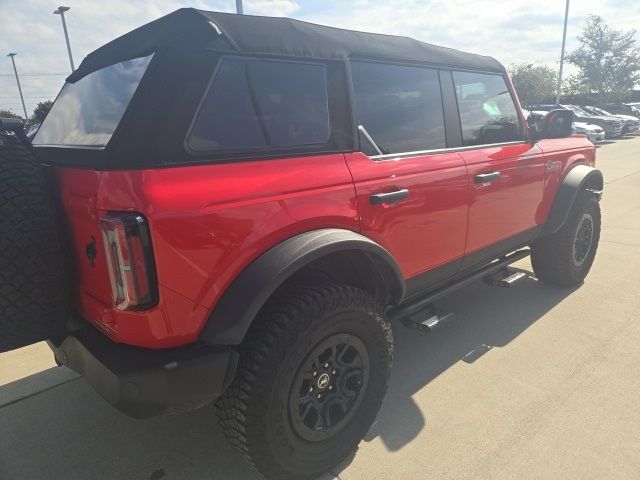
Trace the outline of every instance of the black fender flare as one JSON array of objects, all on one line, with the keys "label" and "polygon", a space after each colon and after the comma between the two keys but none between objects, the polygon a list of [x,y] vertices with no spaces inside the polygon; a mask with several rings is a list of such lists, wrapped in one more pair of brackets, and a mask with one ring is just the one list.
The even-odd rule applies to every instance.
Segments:
[{"label": "black fender flare", "polygon": [[241,343],[253,320],[259,311],[272,294],[289,278],[303,267],[330,254],[355,250],[364,253],[369,257],[384,280],[387,292],[387,304],[398,304],[404,296],[406,286],[404,278],[395,260],[387,250],[367,237],[349,230],[331,228],[306,232],[290,238],[272,247],[252,262],[237,276],[219,299],[200,334],[199,338],[206,343],[218,345],[237,345]]},{"label": "black fender flare", "polygon": [[581,164],[572,168],[566,175],[559,186],[547,220],[542,229],[541,236],[549,235],[555,233],[563,226],[566,221],[578,195],[582,191],[589,188],[599,192],[603,189],[604,182],[602,172],[595,168]]}]

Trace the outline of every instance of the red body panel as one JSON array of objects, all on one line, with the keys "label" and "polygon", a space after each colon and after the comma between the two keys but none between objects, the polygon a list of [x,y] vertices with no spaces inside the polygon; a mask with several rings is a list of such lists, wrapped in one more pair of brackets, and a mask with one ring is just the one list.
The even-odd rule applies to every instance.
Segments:
[{"label": "red body panel", "polygon": [[[544,160],[541,149],[536,145],[527,142],[520,144],[499,146],[470,150],[461,152],[469,170],[470,190],[469,220],[467,238],[466,253],[471,253],[515,235],[537,225],[536,216],[542,202],[545,171]],[[500,171],[501,176],[497,181],[490,183],[477,183],[475,179],[476,175]]]},{"label": "red body panel", "polygon": [[595,148],[585,135],[575,135],[568,139],[546,139],[542,140],[538,143],[544,154],[545,163],[552,162],[551,168],[546,168],[543,201],[537,215],[537,220],[538,224],[543,224],[546,220],[549,214],[552,204],[561,181],[565,176],[569,170],[578,164],[584,164],[595,167]]},{"label": "red body panel", "polygon": [[[87,178],[99,177],[99,188],[96,181],[86,188],[95,195],[85,197],[87,206],[95,200],[96,216],[92,221],[93,229],[81,228],[84,221],[67,208],[74,236],[78,267],[83,276],[79,284],[79,306],[83,314],[117,341],[153,348],[169,347],[188,343],[196,339],[217,299],[237,274],[261,253],[285,239],[306,231],[329,227],[359,230],[354,187],[342,154],[298,158],[135,171],[105,171],[100,175],[95,172],[59,169],[60,185],[66,206],[76,194],[76,184],[86,182]],[[149,223],[160,287],[160,303],[152,309],[141,312],[125,312],[111,308],[108,281],[98,223],[99,217],[108,211],[135,211],[143,214]],[[98,239],[98,260],[93,268],[82,252],[91,235]],[[97,296],[87,292],[100,291]]]},{"label": "red body panel", "polygon": [[[583,136],[559,140],[544,140],[537,145],[523,144],[445,152],[387,160],[373,160],[360,152],[295,158],[144,170],[99,172],[58,167],[58,181],[72,235],[77,269],[77,304],[81,314],[116,341],[151,348],[164,348],[194,342],[227,285],[253,260],[279,242],[303,232],[328,227],[360,231],[390,251],[407,279],[545,222],[561,177],[576,163],[594,164],[594,149]],[[111,289],[106,268],[99,221],[108,211],[134,211],[143,214],[149,223],[159,285],[159,305],[144,311],[121,311],[112,307]],[[405,188],[410,190],[409,198],[398,203],[370,205],[370,195]],[[474,175],[496,170],[503,174],[498,182],[488,186],[474,184]],[[95,238],[98,254],[92,266],[86,248]],[[552,169],[544,166],[552,160]]]},{"label": "red body panel", "polygon": [[58,169],[58,187],[62,195],[62,201],[73,246],[72,250],[75,267],[76,303],[82,315],[104,331],[111,332],[113,325],[113,320],[108,311],[107,307],[112,301],[111,287],[104,255],[98,255],[92,264],[86,254],[87,245],[95,242],[97,248],[101,251],[102,242],[99,224],[100,213],[96,206],[99,188],[101,173],[88,170],[70,169]]},{"label": "red body panel", "polygon": [[[355,182],[361,223],[362,233],[386,248],[395,258],[405,277],[409,278],[463,256],[466,236],[469,192],[467,170],[463,160],[457,152],[427,154],[405,158],[386,160],[373,160],[359,152],[345,155]],[[377,193],[391,192],[400,189],[409,189],[409,198],[397,203],[377,205],[370,205],[370,196]]]}]

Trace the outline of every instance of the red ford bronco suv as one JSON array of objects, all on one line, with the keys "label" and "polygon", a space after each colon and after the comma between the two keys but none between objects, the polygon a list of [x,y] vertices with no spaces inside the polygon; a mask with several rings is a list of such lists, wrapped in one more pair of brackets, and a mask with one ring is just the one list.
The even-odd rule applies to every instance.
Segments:
[{"label": "red ford bronco suv", "polygon": [[46,337],[58,362],[80,373],[111,404],[132,417],[146,417],[215,403],[221,426],[230,442],[269,479],[312,478],[337,463],[354,449],[374,421],[387,387],[393,359],[392,321],[430,332],[447,317],[433,303],[453,290],[488,276],[506,286],[519,278],[505,267],[529,254],[538,280],[566,287],[581,284],[592,265],[599,239],[602,174],[594,168],[595,148],[584,136],[571,135],[572,111],[550,111],[538,129],[529,127],[504,67],[494,59],[398,37],[342,30],[281,18],[256,17],[182,9],[124,35],[90,54],[68,79],[30,146],[21,146],[14,135],[3,134],[0,168],[2,239],[0,324],[4,351]]}]

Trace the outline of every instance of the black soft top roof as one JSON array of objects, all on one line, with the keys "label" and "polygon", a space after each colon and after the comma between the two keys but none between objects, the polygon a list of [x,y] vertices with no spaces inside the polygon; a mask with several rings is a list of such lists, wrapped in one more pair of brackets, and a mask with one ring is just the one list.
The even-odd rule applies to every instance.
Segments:
[{"label": "black soft top roof", "polygon": [[343,60],[349,57],[362,57],[425,63],[491,72],[504,72],[502,65],[491,57],[467,53],[422,42],[406,37],[359,32],[318,25],[288,18],[241,15],[183,8],[140,27],[112,41],[88,55],[77,70],[68,77],[67,81],[74,82],[97,69],[128,59],[144,56],[161,47],[179,47],[248,54],[265,54],[324,60]]}]

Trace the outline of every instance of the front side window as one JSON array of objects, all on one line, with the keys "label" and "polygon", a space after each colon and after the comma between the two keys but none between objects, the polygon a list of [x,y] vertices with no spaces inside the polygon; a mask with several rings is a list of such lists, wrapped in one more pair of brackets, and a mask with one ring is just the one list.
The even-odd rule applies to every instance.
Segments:
[{"label": "front side window", "polygon": [[453,72],[453,76],[459,111],[463,138],[463,146],[470,146],[523,140],[516,108],[503,77],[498,75],[463,72]]},{"label": "front side window", "polygon": [[194,151],[243,150],[260,148],[322,145],[328,142],[330,131],[326,73],[324,65],[236,58],[224,58],[218,68],[212,83],[198,112],[187,140],[188,147]]},{"label": "front side window", "polygon": [[32,142],[36,145],[104,147],[111,138],[139,84],[153,55],[129,60],[109,66],[89,74],[74,83],[66,83]]},{"label": "front side window", "polygon": [[[438,72],[432,69],[385,64],[358,62],[352,62],[351,69],[358,124],[364,127],[383,154],[390,154],[444,148],[446,145],[443,109]],[[361,145],[364,152],[371,155],[376,153],[365,139],[361,139]]]}]

